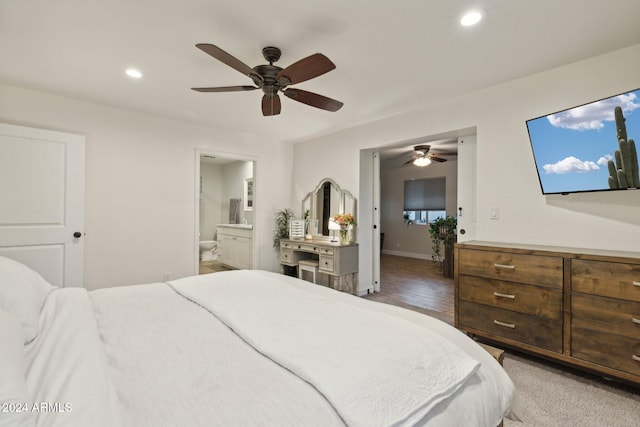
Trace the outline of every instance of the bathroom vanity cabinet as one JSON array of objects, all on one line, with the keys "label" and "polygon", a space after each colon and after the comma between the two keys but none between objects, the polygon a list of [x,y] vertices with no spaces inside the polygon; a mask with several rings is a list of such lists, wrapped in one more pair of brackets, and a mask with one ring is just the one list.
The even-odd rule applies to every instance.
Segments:
[{"label": "bathroom vanity cabinet", "polygon": [[238,269],[253,269],[253,230],[247,226],[243,226],[239,224],[217,225],[218,247],[218,261],[227,266]]}]

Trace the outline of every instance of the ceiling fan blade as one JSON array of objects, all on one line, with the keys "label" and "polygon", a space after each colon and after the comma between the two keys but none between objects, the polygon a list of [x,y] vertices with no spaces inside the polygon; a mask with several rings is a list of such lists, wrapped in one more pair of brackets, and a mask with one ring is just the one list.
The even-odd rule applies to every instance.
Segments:
[{"label": "ceiling fan blade", "polygon": [[271,95],[265,94],[262,99],[262,112],[264,116],[269,116],[276,115],[280,114],[281,110],[281,104],[280,97],[276,94]]},{"label": "ceiling fan blade", "polygon": [[413,161],[416,159],[412,159],[403,163],[403,166],[406,165],[413,163]]},{"label": "ceiling fan blade", "polygon": [[437,156],[432,155],[427,157],[432,161],[441,162],[445,162],[448,160]]},{"label": "ceiling fan blade", "polygon": [[196,47],[218,60],[247,76],[253,76],[262,81],[264,78],[250,67],[220,48],[211,44],[201,43],[196,45]]},{"label": "ceiling fan blade", "polygon": [[[276,79],[281,83],[281,86],[295,84],[317,77],[330,71],[336,68],[335,64],[322,54],[320,52],[300,60],[282,70],[276,75]],[[281,78],[287,78],[286,82],[280,82]]]},{"label": "ceiling fan blade", "polygon": [[229,86],[227,87],[212,87],[196,88],[192,88],[192,90],[200,92],[226,92],[245,91],[249,91],[253,90],[258,89],[258,87],[250,86]]},{"label": "ceiling fan blade", "polygon": [[343,106],[342,102],[318,94],[298,89],[286,89],[283,93],[288,97],[299,102],[318,108],[334,112],[339,110]]}]

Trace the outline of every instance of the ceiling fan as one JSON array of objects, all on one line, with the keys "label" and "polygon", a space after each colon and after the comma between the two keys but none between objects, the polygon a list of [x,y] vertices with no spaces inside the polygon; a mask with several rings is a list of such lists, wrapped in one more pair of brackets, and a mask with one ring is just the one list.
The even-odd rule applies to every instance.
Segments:
[{"label": "ceiling fan", "polygon": [[439,156],[446,155],[456,155],[456,152],[446,152],[430,153],[431,145],[415,145],[414,150],[415,154],[410,157],[412,158],[402,165],[412,164],[411,163],[417,166],[422,167],[429,165],[432,161],[441,162],[445,162],[448,160]]},{"label": "ceiling fan", "polygon": [[306,81],[326,73],[337,67],[323,54],[317,53],[302,59],[283,69],[272,64],[280,59],[281,51],[276,47],[266,47],[262,49],[263,56],[270,64],[258,65],[252,68],[215,45],[202,43],[195,46],[199,49],[252,79],[255,86],[239,86],[192,88],[192,90],[200,92],[224,92],[247,91],[262,89],[264,94],[262,98],[262,112],[265,117],[280,114],[281,110],[281,103],[278,93],[281,92],[289,98],[307,105],[329,111],[335,112],[343,106],[342,102],[314,93],[295,88],[289,88],[288,86]]}]

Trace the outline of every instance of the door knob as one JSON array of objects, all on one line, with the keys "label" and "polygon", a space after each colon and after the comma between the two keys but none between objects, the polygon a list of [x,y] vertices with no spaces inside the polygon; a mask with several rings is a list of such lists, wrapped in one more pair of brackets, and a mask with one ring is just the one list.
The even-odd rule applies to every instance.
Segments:
[{"label": "door knob", "polygon": [[82,233],[77,231],[75,233],[74,231],[73,237],[76,238],[80,238],[82,235]]}]

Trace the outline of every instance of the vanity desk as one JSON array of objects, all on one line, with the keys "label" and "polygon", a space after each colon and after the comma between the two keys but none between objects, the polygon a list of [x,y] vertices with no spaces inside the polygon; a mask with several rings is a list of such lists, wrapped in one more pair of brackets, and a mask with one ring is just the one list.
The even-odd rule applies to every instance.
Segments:
[{"label": "vanity desk", "polygon": [[[317,262],[317,274],[315,274],[315,283],[353,294],[357,294],[358,288],[357,280],[358,272],[358,244],[351,241],[355,239],[355,223],[350,226],[348,233],[348,243],[336,241],[335,231],[340,229],[335,219],[337,215],[349,214],[355,222],[355,213],[357,212],[357,202],[355,198],[349,191],[342,189],[336,182],[329,178],[323,178],[314,190],[310,192],[303,198],[300,218],[304,218],[304,234],[297,238],[290,229],[290,238],[281,238],[279,246],[280,252],[280,269],[282,274],[285,266],[300,268],[300,261],[308,260]],[[329,232],[334,232],[333,238]]]},{"label": "vanity desk", "polygon": [[318,283],[340,291],[356,294],[357,290],[358,256],[358,243],[343,244],[326,240],[280,239],[280,257],[281,273],[283,273],[283,266],[297,267],[300,260],[314,259],[318,261]]}]

